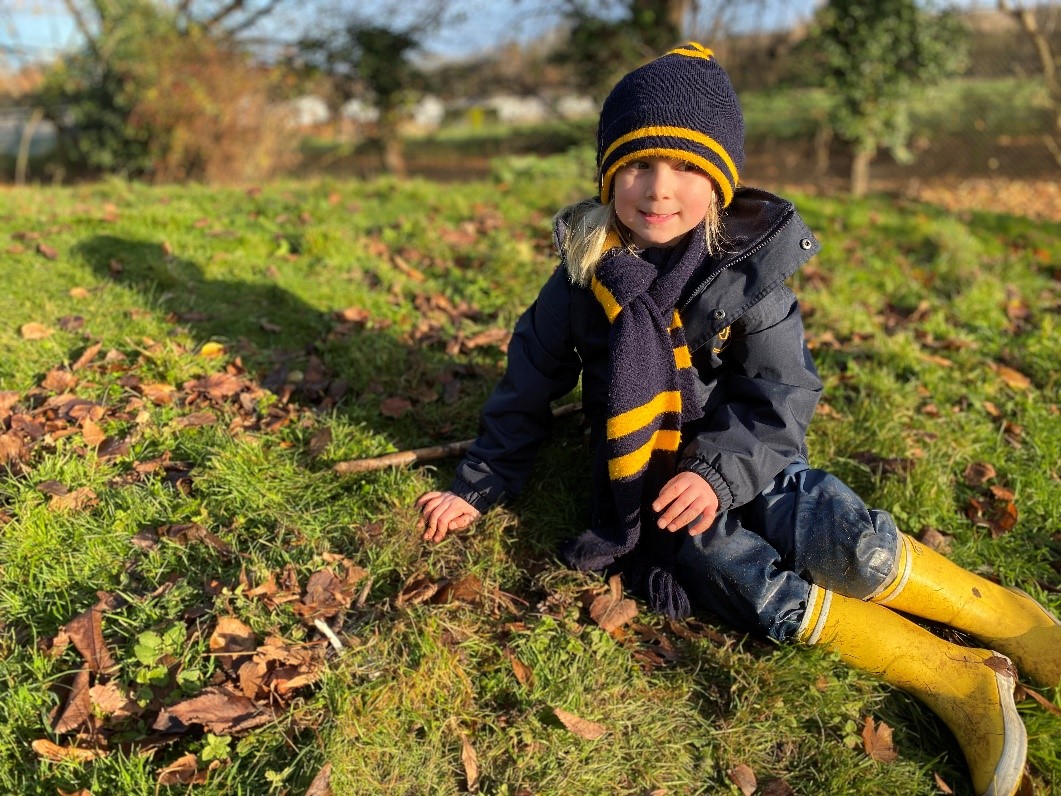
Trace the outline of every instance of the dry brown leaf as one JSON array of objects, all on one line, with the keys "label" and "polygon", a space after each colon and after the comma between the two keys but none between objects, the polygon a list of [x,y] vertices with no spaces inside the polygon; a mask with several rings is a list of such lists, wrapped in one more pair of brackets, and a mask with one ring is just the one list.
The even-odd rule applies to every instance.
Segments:
[{"label": "dry brown leaf", "polygon": [[560,708],[554,708],[554,714],[566,728],[574,734],[586,740],[596,740],[603,736],[607,731],[606,727],[598,723],[587,720]]},{"label": "dry brown leaf", "polygon": [[171,385],[159,383],[146,384],[141,385],[140,389],[143,396],[155,404],[160,406],[172,404],[177,389]]},{"label": "dry brown leaf", "polygon": [[60,368],[54,368],[47,373],[41,383],[41,387],[47,390],[59,393],[67,392],[73,389],[78,383],[78,378],[70,371]]},{"label": "dry brown leaf", "polygon": [[332,771],[332,763],[327,762],[320,770],[311,783],[304,796],[333,796],[333,792],[330,783]]},{"label": "dry brown leaf", "polygon": [[198,412],[183,416],[177,419],[174,423],[180,428],[188,428],[208,426],[216,424],[218,420],[217,416],[210,412]]},{"label": "dry brown leaf", "polygon": [[63,734],[75,732],[87,723],[92,715],[90,694],[89,690],[91,677],[89,669],[81,669],[76,674],[64,707],[57,717],[53,728],[56,733]]},{"label": "dry brown leaf", "polygon": [[158,784],[162,786],[203,784],[207,782],[209,773],[220,766],[220,762],[216,760],[211,761],[207,768],[200,771],[197,764],[197,756],[192,753],[187,753],[159,772]]},{"label": "dry brown leaf", "polygon": [[918,538],[923,544],[936,551],[946,555],[951,551],[952,547],[951,537],[945,535],[934,528],[925,526],[921,531]]},{"label": "dry brown leaf", "polygon": [[467,790],[470,792],[476,792],[478,788],[479,770],[477,755],[469,740],[463,732],[460,736],[462,748],[461,757],[467,781]]},{"label": "dry brown leaf", "polygon": [[892,735],[892,728],[882,721],[878,726],[872,716],[867,716],[862,733],[862,738],[865,751],[869,757],[879,762],[888,763],[896,761],[899,757],[893,746]]},{"label": "dry brown leaf", "polygon": [[262,710],[255,702],[230,688],[223,686],[206,688],[197,695],[162,709],[153,725],[153,729],[162,732],[182,732],[192,725],[200,725],[216,735],[228,735],[244,732],[274,720],[271,714]]},{"label": "dry brown leaf", "polygon": [[211,654],[218,655],[234,655],[252,653],[257,645],[256,635],[252,629],[237,618],[230,616],[224,616],[219,618],[215,629],[208,642]]},{"label": "dry brown leaf", "polygon": [[82,435],[86,443],[90,446],[94,448],[98,447],[106,438],[106,434],[98,424],[89,417],[85,417],[81,423]]},{"label": "dry brown leaf", "polygon": [[330,427],[325,427],[314,434],[310,440],[308,446],[308,452],[310,456],[315,458],[321,455],[331,443],[333,438],[333,434]]},{"label": "dry brown leaf", "polygon": [[104,684],[98,684],[91,687],[89,691],[92,707],[101,714],[108,716],[117,721],[140,715],[143,711],[136,702],[131,699],[127,691],[114,679]]},{"label": "dry brown leaf", "polygon": [[757,780],[754,772],[752,768],[746,764],[741,763],[736,766],[727,772],[727,776],[738,788],[744,796],[751,796],[755,791],[757,787]]},{"label": "dry brown leaf", "polygon": [[512,651],[506,649],[505,653],[510,662],[514,674],[518,682],[525,687],[529,687],[533,686],[534,678],[533,670],[519,659]]},{"label": "dry brown leaf", "polygon": [[439,590],[439,583],[431,580],[426,575],[415,575],[407,580],[395,601],[396,607],[402,607],[406,605],[413,605],[426,602],[432,598]]},{"label": "dry brown leaf", "polygon": [[92,792],[87,789],[81,789],[77,791],[66,791],[60,788],[57,791],[58,796],[93,796]]},{"label": "dry brown leaf", "polygon": [[189,391],[203,393],[214,399],[218,400],[233,396],[241,391],[247,385],[244,380],[234,375],[226,373],[217,373],[205,377],[198,380],[186,383],[185,386]]},{"label": "dry brown leaf", "polygon": [[160,538],[165,537],[183,545],[196,541],[200,541],[212,548],[226,555],[232,554],[232,548],[219,537],[198,523],[186,523],[162,526],[157,531]]},{"label": "dry brown leaf", "polygon": [[967,484],[971,486],[978,486],[996,477],[997,473],[993,465],[986,462],[972,462],[966,468],[963,474],[964,479]]},{"label": "dry brown leaf", "polygon": [[90,670],[96,673],[111,673],[117,668],[117,662],[104,641],[102,630],[103,598],[96,605],[77,616],[62,628],[75,647],[85,660]]},{"label": "dry brown leaf", "polygon": [[952,796],[953,792],[952,788],[946,783],[938,773],[934,772],[933,774],[935,783],[940,792],[944,796]]},{"label": "dry brown leaf", "polygon": [[1005,365],[996,364],[992,366],[1005,384],[1014,389],[1023,391],[1029,389],[1032,383],[1029,377],[1018,371]]},{"label": "dry brown leaf", "polygon": [[68,292],[69,296],[76,299],[87,299],[90,295],[89,291],[83,287],[73,287]]},{"label": "dry brown leaf", "polygon": [[760,791],[759,796],[795,796],[795,790],[783,779],[774,779],[765,783]]},{"label": "dry brown leaf", "polygon": [[44,339],[50,336],[54,330],[42,324],[35,322],[32,322],[21,325],[20,329],[20,333],[23,339],[32,341]]},{"label": "dry brown leaf", "polygon": [[37,253],[48,259],[54,260],[58,258],[58,252],[55,248],[43,243],[38,243],[36,250]]},{"label": "dry brown leaf", "polygon": [[412,409],[412,403],[408,399],[400,397],[389,397],[380,402],[380,411],[384,416],[394,418],[399,418],[403,416]]},{"label": "dry brown leaf", "polygon": [[67,747],[60,746],[47,739],[38,739],[31,742],[31,747],[38,756],[53,762],[64,762],[71,761],[81,763],[89,762],[100,757],[107,756],[105,751],[97,749],[89,749],[71,746]]},{"label": "dry brown leaf", "polygon": [[621,577],[615,574],[609,581],[609,593],[599,596],[593,600],[589,610],[591,618],[603,629],[610,633],[621,627],[635,618],[637,614],[637,606],[634,601],[622,598]]}]

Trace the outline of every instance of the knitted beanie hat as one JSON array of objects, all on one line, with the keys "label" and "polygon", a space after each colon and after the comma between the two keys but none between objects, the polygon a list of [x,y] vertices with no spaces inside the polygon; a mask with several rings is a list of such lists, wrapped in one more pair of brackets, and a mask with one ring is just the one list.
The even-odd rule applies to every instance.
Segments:
[{"label": "knitted beanie hat", "polygon": [[629,73],[618,82],[604,102],[599,120],[597,159],[600,198],[603,203],[610,201],[615,171],[624,165],[639,158],[655,156],[679,158],[700,168],[714,180],[721,191],[723,206],[729,205],[738,182],[738,171],[743,166],[744,122],[740,104],[727,74],[714,59],[712,51],[691,41]]}]

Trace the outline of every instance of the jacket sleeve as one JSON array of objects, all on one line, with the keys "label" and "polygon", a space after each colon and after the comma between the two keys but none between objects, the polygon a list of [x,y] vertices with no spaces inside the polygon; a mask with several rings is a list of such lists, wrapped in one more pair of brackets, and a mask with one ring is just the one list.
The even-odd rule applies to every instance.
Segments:
[{"label": "jacket sleeve", "polygon": [[506,372],[483,407],[477,438],[457,469],[450,490],[482,512],[501,500],[517,497],[532,467],[534,455],[552,427],[551,402],[573,390],[581,371],[581,361],[575,350],[570,333],[570,287],[567,283],[565,270],[562,266],[554,272],[535,301],[518,320],[509,344]]},{"label": "jacket sleeve", "polygon": [[740,318],[732,336],[715,361],[718,383],[710,385],[704,417],[694,425],[693,434],[684,447],[679,467],[699,474],[709,482],[719,498],[721,511],[742,506],[759,494],[782,469],[805,452],[805,437],[823,386],[804,342],[802,322],[795,294],[782,284]]}]

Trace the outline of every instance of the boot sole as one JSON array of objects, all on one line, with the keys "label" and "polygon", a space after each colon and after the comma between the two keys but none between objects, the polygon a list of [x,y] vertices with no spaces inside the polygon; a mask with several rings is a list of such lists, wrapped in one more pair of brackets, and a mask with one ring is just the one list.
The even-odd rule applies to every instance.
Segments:
[{"label": "boot sole", "polygon": [[[1003,725],[1005,742],[1001,758],[996,766],[991,785],[981,796],[1015,796],[1022,782],[1027,754],[1027,735],[1025,727],[1017,711],[1014,696],[1016,681],[1006,673],[995,671],[995,678],[1003,714]],[[1008,661],[1006,657],[998,653],[993,654]]]}]

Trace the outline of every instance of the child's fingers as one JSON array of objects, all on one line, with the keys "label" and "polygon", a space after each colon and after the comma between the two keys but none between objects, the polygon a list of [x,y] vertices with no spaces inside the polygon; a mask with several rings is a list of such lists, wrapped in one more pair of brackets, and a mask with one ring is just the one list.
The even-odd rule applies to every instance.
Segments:
[{"label": "child's fingers", "polygon": [[690,535],[695,536],[700,535],[711,527],[717,515],[714,511],[708,509],[701,512],[699,516],[690,523],[688,527],[688,531]]},{"label": "child's fingers", "polygon": [[[688,514],[695,501],[695,495],[691,494],[687,491],[683,491],[672,499],[658,519],[658,526],[661,528],[668,528],[671,526],[684,515]],[[692,512],[689,516],[689,520],[694,519],[699,510]]]}]

